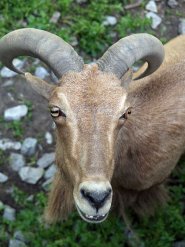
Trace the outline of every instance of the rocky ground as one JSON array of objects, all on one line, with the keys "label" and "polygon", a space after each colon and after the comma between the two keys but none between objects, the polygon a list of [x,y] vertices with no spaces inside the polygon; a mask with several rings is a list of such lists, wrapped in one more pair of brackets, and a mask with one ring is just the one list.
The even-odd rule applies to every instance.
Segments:
[{"label": "rocky ground", "polygon": [[[47,191],[56,170],[54,162],[54,149],[55,145],[54,130],[55,127],[48,112],[47,106],[47,102],[35,93],[25,81],[23,77],[17,75],[4,67],[0,69],[0,97],[1,101],[0,108],[0,208],[3,208],[2,217],[9,221],[15,221],[17,212],[21,209],[11,196],[14,192],[15,188],[19,188],[29,194],[28,200],[32,200],[32,196],[39,191]],[[141,14],[152,19],[151,26],[154,32],[163,40],[167,40],[180,34],[185,34],[185,1],[167,0],[169,1],[154,1],[147,1],[145,6]],[[36,60],[27,59],[21,60],[17,59],[15,62],[18,68],[26,68],[31,64],[32,69],[34,74],[47,80],[55,81],[56,79],[45,66]],[[9,247],[26,246],[24,242],[24,237],[21,232],[15,232],[14,237],[9,242]],[[136,4],[126,5],[127,10],[135,14],[143,1],[136,1]],[[116,16],[107,16],[102,25],[115,25],[118,21]],[[183,241],[174,243],[175,247],[185,246],[185,240]],[[55,12],[51,21],[56,22],[60,15]]]}]

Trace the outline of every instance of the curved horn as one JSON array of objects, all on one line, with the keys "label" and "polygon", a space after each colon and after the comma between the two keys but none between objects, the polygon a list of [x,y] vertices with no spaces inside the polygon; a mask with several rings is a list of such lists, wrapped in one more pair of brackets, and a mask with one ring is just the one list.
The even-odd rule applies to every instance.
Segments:
[{"label": "curved horn", "polygon": [[112,72],[120,79],[130,67],[137,61],[141,59],[148,62],[148,66],[144,73],[135,79],[139,79],[149,75],[155,71],[160,66],[163,61],[164,57],[164,49],[162,43],[158,39],[151,35],[147,34],[134,34],[127,37],[121,39],[109,48],[104,54],[97,62],[98,65],[102,71]]},{"label": "curved horn", "polygon": [[77,71],[81,71],[83,67],[83,61],[81,57],[77,54],[71,46],[59,37],[46,31],[36,29],[32,28],[22,28],[24,29],[19,29],[11,32],[6,35],[0,39],[0,61],[7,67],[15,72],[23,74],[23,72],[17,69],[12,63],[13,59],[17,57],[26,55],[38,58],[47,64],[52,70],[59,79],[64,73],[70,70]]}]

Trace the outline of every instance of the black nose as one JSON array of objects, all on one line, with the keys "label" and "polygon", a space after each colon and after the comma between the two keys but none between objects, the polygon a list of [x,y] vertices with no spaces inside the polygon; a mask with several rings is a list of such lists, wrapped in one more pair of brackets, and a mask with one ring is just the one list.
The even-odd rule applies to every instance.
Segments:
[{"label": "black nose", "polygon": [[92,206],[96,208],[96,210],[97,210],[102,207],[110,196],[112,191],[111,189],[107,189],[109,190],[99,192],[95,191],[88,191],[84,189],[81,189],[81,193],[82,195]]}]

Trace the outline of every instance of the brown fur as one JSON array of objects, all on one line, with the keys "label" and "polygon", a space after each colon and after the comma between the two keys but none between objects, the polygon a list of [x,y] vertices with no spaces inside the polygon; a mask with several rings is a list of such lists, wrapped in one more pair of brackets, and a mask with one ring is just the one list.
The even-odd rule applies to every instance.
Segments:
[{"label": "brown fur", "polygon": [[[82,181],[104,179],[110,180],[113,188],[113,206],[118,212],[122,211],[123,206],[132,208],[136,213],[142,215],[148,213],[153,214],[156,207],[166,201],[168,197],[164,186],[164,182],[176,165],[185,148],[185,36],[181,36],[165,46],[166,58],[162,66],[153,74],[143,79],[131,82],[128,88],[123,86],[128,84],[128,76],[126,82],[118,80],[114,75],[99,71],[97,66],[86,66],[81,73],[72,72],[65,75],[61,80],[60,85],[53,90],[49,100],[50,104],[59,106],[67,114],[67,119],[56,119],[57,128],[56,133],[57,139],[56,160],[59,170],[53,183],[48,202],[46,213],[46,218],[50,223],[67,217],[74,207],[73,193],[77,193],[77,188]],[[132,107],[132,113],[124,123],[120,123],[119,118],[128,107]],[[126,102],[122,105],[123,95],[127,95]]]}]

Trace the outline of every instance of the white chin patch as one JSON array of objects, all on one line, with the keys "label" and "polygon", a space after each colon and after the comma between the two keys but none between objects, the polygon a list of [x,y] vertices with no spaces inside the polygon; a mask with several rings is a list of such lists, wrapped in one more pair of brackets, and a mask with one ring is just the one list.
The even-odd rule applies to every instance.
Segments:
[{"label": "white chin patch", "polygon": [[80,215],[82,219],[89,223],[100,223],[102,222],[107,218],[108,214],[109,213],[107,213],[103,215],[95,215],[91,216],[93,215],[88,215],[82,212],[76,204],[76,207],[78,211],[78,212]]}]

